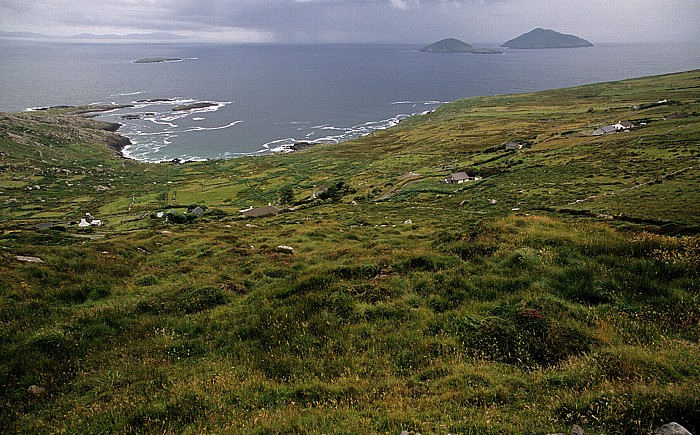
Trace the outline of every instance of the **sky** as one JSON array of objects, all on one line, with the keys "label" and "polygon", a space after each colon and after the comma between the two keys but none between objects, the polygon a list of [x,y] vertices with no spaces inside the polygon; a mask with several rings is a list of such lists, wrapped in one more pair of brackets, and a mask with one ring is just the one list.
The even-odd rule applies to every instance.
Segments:
[{"label": "sky", "polygon": [[452,37],[468,42],[498,45],[537,27],[547,28],[581,37],[593,43],[699,41],[700,37],[700,0],[0,0],[0,31],[20,31],[65,36],[82,33],[111,34],[170,32],[194,39],[247,43],[431,43],[443,38]]}]

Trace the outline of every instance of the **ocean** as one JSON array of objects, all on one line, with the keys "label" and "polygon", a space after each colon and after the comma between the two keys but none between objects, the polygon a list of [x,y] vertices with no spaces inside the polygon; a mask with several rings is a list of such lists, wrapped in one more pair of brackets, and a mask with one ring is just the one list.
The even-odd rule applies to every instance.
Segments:
[{"label": "ocean", "polygon": [[[587,48],[546,50],[507,50],[501,55],[443,54],[421,52],[418,45],[263,45],[81,43],[45,42],[0,38],[0,111],[18,111],[58,105],[127,104],[134,106],[101,114],[98,118],[123,124],[119,132],[131,139],[133,145],[123,150],[128,157],[149,162],[227,158],[283,151],[295,142],[314,141],[337,143],[392,126],[409,116],[430,111],[444,103],[471,96],[519,93],[674,72],[700,68],[700,47],[699,43],[637,44],[602,44]],[[138,58],[179,58],[178,62],[134,63]],[[173,111],[176,106],[204,102],[210,105],[187,111]]]}]

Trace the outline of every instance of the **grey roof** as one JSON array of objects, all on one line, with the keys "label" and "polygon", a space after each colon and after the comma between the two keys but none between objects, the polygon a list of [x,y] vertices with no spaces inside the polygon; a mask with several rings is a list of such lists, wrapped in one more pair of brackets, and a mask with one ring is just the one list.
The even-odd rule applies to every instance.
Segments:
[{"label": "grey roof", "polygon": [[272,206],[264,206],[266,207],[254,208],[241,212],[241,214],[246,217],[257,217],[276,214],[280,212],[279,208]]},{"label": "grey roof", "polygon": [[466,172],[456,172],[458,173],[453,173],[449,175],[449,178],[456,181],[461,180],[467,180],[471,178]]},{"label": "grey roof", "polygon": [[599,135],[608,134],[617,131],[616,127],[613,125],[608,125],[594,130],[593,135]]}]

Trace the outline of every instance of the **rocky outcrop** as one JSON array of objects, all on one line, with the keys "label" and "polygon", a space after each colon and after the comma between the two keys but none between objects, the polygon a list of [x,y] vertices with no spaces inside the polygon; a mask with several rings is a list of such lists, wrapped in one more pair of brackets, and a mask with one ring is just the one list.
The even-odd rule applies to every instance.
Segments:
[{"label": "rocky outcrop", "polygon": [[658,428],[654,431],[654,435],[693,435],[689,431],[679,424],[675,422],[671,422],[662,426]]},{"label": "rocky outcrop", "polygon": [[183,111],[212,107],[220,105],[218,103],[206,102],[198,102],[196,103],[186,104],[177,106],[172,109],[174,111]]}]

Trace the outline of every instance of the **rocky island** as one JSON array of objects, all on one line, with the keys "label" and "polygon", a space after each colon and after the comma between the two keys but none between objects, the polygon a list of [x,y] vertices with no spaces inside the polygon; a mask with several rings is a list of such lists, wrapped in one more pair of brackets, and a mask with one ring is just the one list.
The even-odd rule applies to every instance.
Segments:
[{"label": "rocky island", "polygon": [[420,51],[438,53],[461,53],[484,54],[502,54],[502,51],[482,48],[476,48],[460,40],[453,38],[447,38],[422,48]]},{"label": "rocky island", "polygon": [[501,47],[516,49],[538,49],[561,48],[572,48],[587,47],[594,46],[590,42],[574,35],[564,34],[548,29],[538,28],[508,41],[501,45]]},{"label": "rocky island", "polygon": [[218,106],[218,103],[208,102],[198,102],[196,103],[186,104],[176,106],[171,110],[175,111],[184,111],[204,108]]},{"label": "rocky island", "polygon": [[157,63],[178,62],[183,60],[179,58],[172,58],[156,57],[154,58],[143,58],[135,60],[134,63],[140,64],[145,63]]}]

